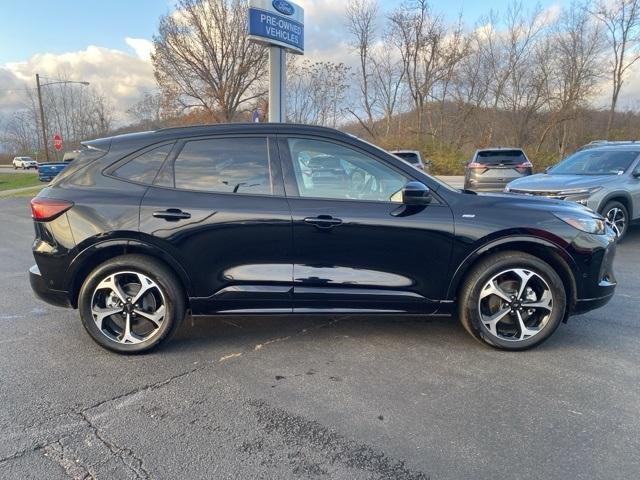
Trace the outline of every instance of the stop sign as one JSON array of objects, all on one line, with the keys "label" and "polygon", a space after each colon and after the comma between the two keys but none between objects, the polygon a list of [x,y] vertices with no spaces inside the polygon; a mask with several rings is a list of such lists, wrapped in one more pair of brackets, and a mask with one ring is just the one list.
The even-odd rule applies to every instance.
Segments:
[{"label": "stop sign", "polygon": [[53,145],[56,151],[60,151],[62,148],[62,138],[59,134],[55,134],[53,137]]}]

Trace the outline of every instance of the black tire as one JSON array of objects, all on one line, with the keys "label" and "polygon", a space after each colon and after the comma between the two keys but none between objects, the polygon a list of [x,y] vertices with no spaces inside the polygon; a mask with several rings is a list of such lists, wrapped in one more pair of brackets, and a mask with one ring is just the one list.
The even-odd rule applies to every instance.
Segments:
[{"label": "black tire", "polygon": [[[499,349],[516,351],[529,349],[540,344],[550,337],[564,318],[566,307],[566,294],[564,285],[560,277],[550,265],[536,257],[526,253],[517,251],[495,253],[483,259],[474,266],[464,279],[458,299],[458,310],[459,318],[464,328],[475,338],[485,344]],[[480,304],[480,296],[484,287],[496,276],[510,269],[523,269],[534,273],[546,282],[553,299],[552,310],[544,324],[535,335],[519,340],[507,339],[494,335],[481,319]],[[516,314],[509,313],[505,318],[508,322]]]},{"label": "black tire", "polygon": [[623,239],[626,234],[628,230],[629,224],[629,214],[627,209],[625,205],[620,202],[616,201],[610,201],[601,209],[601,213],[607,220],[612,221],[610,217],[619,212],[623,217],[616,215],[616,218],[620,218],[623,222],[621,228],[619,222],[614,230],[619,231],[617,239],[619,241]]},{"label": "black tire", "polygon": [[[162,263],[148,256],[135,254],[129,254],[113,258],[96,267],[86,278],[79,293],[78,306],[83,325],[94,341],[103,347],[116,352],[126,354],[133,354],[147,352],[155,348],[173,335],[184,318],[186,310],[185,294],[180,282],[172,271]],[[139,343],[120,343],[107,336],[96,324],[92,311],[92,304],[97,286],[109,276],[119,272],[134,272],[144,275],[154,282],[161,293],[165,308],[162,322],[151,337]]]}]

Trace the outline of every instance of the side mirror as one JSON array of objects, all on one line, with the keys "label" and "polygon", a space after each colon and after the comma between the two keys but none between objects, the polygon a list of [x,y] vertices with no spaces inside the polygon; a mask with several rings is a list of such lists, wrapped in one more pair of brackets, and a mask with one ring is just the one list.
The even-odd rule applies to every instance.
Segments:
[{"label": "side mirror", "polygon": [[422,183],[417,181],[409,181],[402,190],[402,202],[406,205],[428,205],[432,200],[430,189]]}]

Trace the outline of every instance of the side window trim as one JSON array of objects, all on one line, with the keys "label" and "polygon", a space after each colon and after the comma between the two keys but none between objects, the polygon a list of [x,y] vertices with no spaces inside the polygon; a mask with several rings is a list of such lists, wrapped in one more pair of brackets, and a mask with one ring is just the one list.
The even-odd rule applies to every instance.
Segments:
[{"label": "side window trim", "polygon": [[[179,191],[220,195],[272,197],[285,197],[285,188],[283,183],[281,162],[279,160],[279,155],[276,137],[268,134],[224,134],[222,135],[213,135],[186,137],[177,140],[175,145],[165,162],[158,172],[154,181],[153,187],[158,188],[167,188]],[[231,138],[260,138],[265,139],[267,144],[268,164],[272,194],[261,194],[242,192],[235,193],[227,192],[215,192],[203,190],[193,190],[176,187],[175,176],[175,164],[176,160],[183,149],[188,142],[213,139],[228,139]],[[172,180],[172,186],[161,185],[157,184],[157,178],[164,169],[168,169]]]}]

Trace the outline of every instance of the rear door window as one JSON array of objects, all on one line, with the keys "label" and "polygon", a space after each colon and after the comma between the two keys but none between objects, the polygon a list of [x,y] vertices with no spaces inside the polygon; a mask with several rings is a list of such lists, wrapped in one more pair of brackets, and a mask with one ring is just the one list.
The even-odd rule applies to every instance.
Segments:
[{"label": "rear door window", "polygon": [[502,150],[498,151],[479,151],[474,162],[486,165],[513,165],[522,163],[527,160],[524,154],[521,150]]},{"label": "rear door window", "polygon": [[175,188],[179,189],[209,192],[269,195],[273,194],[267,139],[262,137],[236,138],[217,138],[187,141],[174,162],[174,180]]}]

